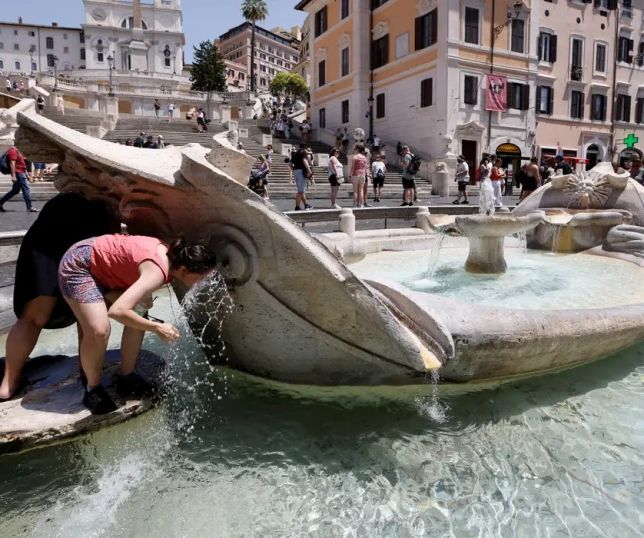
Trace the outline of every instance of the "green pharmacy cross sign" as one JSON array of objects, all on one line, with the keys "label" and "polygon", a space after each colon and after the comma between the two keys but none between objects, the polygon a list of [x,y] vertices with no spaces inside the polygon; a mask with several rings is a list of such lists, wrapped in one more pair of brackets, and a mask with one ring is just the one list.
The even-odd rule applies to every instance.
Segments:
[{"label": "green pharmacy cross sign", "polygon": [[623,143],[625,144],[628,149],[632,149],[639,140],[640,139],[634,135],[636,134],[630,133],[624,140],[623,138]]}]

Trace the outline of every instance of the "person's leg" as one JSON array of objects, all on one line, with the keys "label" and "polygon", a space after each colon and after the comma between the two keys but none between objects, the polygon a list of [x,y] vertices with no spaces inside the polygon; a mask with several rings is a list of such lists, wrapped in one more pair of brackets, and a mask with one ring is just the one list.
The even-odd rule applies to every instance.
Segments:
[{"label": "person's leg", "polygon": [[23,367],[36,344],[42,329],[47,323],[58,298],[41,296],[27,302],[20,317],[12,327],[7,337],[6,346],[5,368],[4,377],[0,386],[0,399],[10,398],[17,389]]},{"label": "person's leg", "polygon": [[32,202],[30,194],[30,189],[28,179],[26,174],[17,174],[17,178],[21,185],[21,187],[25,204],[28,211],[32,209]]},{"label": "person's leg", "polygon": [[105,302],[95,303],[81,303],[73,299],[65,297],[80,325],[82,330],[79,352],[82,367],[87,379],[88,388],[93,388],[100,385],[104,358],[110,333],[110,325]]},{"label": "person's leg", "polygon": [[356,177],[352,177],[351,179],[353,190],[353,205],[354,207],[358,207],[358,193],[359,187],[358,180]]},{"label": "person's leg", "polygon": [[365,187],[365,179],[362,177],[359,178],[358,195],[358,203],[359,207],[364,207],[365,201],[364,195]]},{"label": "person's leg", "polygon": [[20,192],[21,188],[21,184],[19,180],[16,180],[16,181],[12,183],[12,186],[9,192],[4,195],[0,200],[0,207],[2,207],[6,201],[7,201],[12,198]]},{"label": "person's leg", "polygon": [[121,342],[120,355],[121,353],[121,363],[119,371],[119,375],[127,375],[133,373],[136,367],[140,353],[144,337],[144,331],[133,329],[129,327],[124,327]]}]

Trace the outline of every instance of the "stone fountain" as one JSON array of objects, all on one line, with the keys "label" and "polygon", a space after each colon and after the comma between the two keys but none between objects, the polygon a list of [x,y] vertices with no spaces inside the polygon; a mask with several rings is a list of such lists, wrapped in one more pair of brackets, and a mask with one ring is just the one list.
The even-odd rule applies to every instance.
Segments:
[{"label": "stone fountain", "polygon": [[[56,186],[62,191],[79,191],[112,202],[132,233],[148,234],[167,239],[180,235],[207,242],[215,249],[236,308],[226,319],[222,328],[228,356],[226,364],[255,375],[289,383],[328,385],[367,385],[427,383],[430,371],[438,368],[446,381],[468,382],[529,375],[583,363],[610,355],[644,339],[644,303],[590,310],[526,311],[497,309],[420,293],[383,281],[365,281],[357,277],[334,253],[274,207],[244,187],[254,160],[236,150],[226,135],[214,136],[211,150],[197,144],[154,151],[121,146],[73,131],[37,114],[24,100],[14,114],[19,128],[15,141],[31,160],[62,163]],[[508,218],[483,215],[462,222],[462,229],[484,239],[474,239],[488,251],[472,264],[497,272],[505,262],[499,259],[504,235],[538,224],[543,216],[528,198],[517,214]],[[611,205],[633,212],[635,222],[644,224],[643,196],[619,197]],[[219,342],[218,327],[209,326],[202,332],[205,343]],[[191,317],[198,323],[204,319],[197,308]],[[640,188],[629,184],[624,192]],[[492,251],[495,260],[486,261]]]}]

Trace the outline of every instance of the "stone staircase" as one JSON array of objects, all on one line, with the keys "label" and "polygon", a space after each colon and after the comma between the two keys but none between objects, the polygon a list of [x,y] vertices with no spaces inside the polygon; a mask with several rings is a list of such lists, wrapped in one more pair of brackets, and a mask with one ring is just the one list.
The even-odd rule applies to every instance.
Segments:
[{"label": "stone staircase", "polygon": [[207,132],[202,133],[198,132],[196,120],[174,119],[171,123],[163,119],[158,120],[152,117],[131,116],[133,117],[120,117],[114,130],[107,133],[103,140],[125,143],[128,138],[135,139],[141,131],[154,136],[162,135],[166,144],[182,146],[191,143],[199,143],[207,147],[211,147],[211,139],[213,135],[223,131],[224,127],[218,123],[212,122]]},{"label": "stone staircase", "polygon": [[[49,181],[29,183],[32,201],[47,201],[57,194],[58,192],[54,186],[53,182],[48,180]],[[0,174],[0,196],[8,191],[12,188],[12,184],[10,176]],[[22,194],[20,193],[12,200],[22,202]]]},{"label": "stone staircase", "polygon": [[45,117],[67,127],[83,133],[85,133],[88,126],[98,127],[103,119],[102,113],[85,110],[76,112],[72,111],[68,111],[64,114],[51,107],[45,107],[44,112]]}]

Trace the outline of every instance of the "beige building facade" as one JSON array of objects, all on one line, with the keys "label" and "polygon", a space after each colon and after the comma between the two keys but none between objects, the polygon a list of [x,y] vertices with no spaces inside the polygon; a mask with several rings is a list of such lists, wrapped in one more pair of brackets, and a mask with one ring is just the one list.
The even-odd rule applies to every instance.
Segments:
[{"label": "beige building facade", "polygon": [[[598,159],[610,158],[610,147],[619,148],[619,138],[628,131],[641,132],[641,107],[636,115],[637,102],[644,88],[641,80],[643,72],[636,59],[642,33],[641,0],[618,0],[596,0],[589,2],[571,0],[301,0],[295,7],[308,13],[311,23],[309,46],[311,58],[311,118],[322,137],[338,127],[360,128],[390,143],[405,142],[432,161],[453,162],[455,154],[463,154],[470,163],[476,163],[483,153],[499,154],[514,170],[532,156],[561,151],[572,157],[581,157],[598,147]],[[491,112],[487,109],[488,75],[501,76],[507,99],[505,110]],[[616,92],[628,90],[631,101],[630,117],[612,122],[613,73],[617,72]],[[615,62],[613,42],[623,34],[629,36],[633,62]],[[592,90],[606,96],[606,119],[590,120]],[[584,86],[584,118],[570,118],[572,91]],[[606,44],[604,73],[593,73],[595,42]],[[582,61],[581,69],[572,69],[572,46],[576,60]],[[572,37],[584,37],[581,50]],[[623,40],[624,51],[630,45]]]},{"label": "beige building facade", "polygon": [[[255,58],[257,91],[268,91],[272,79],[280,72],[290,72],[299,62],[300,54],[299,49],[300,41],[296,36],[279,29],[275,32],[256,26],[256,45]],[[245,72],[236,70],[237,78],[229,79],[229,91],[236,91],[235,80],[239,80],[239,73],[242,73],[248,87],[250,87],[251,57],[251,42],[252,26],[249,22],[244,23],[222,34],[215,43],[226,60],[245,67]],[[300,31],[298,27],[298,36]]]}]

